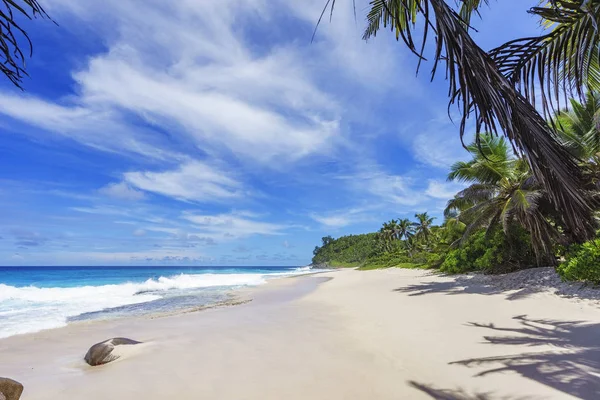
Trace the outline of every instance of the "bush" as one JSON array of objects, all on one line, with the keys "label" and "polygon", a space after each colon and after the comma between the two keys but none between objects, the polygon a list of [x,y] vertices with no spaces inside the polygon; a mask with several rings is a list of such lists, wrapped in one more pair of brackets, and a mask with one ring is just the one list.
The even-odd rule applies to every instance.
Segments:
[{"label": "bush", "polygon": [[401,263],[395,266],[396,268],[409,269],[423,269],[427,268],[427,266],[422,264],[408,263]]},{"label": "bush", "polygon": [[600,239],[596,239],[574,247],[566,254],[566,261],[559,266],[557,270],[561,277],[566,280],[573,281],[579,281],[591,283],[596,285],[600,284]]},{"label": "bush", "polygon": [[407,263],[412,263],[411,258],[404,252],[393,252],[385,253],[368,259],[361,269],[370,269],[387,268],[394,267],[400,264]]},{"label": "bush", "polygon": [[505,273],[535,265],[535,258],[530,243],[529,235],[522,228],[513,228],[510,241],[501,229],[497,229],[487,236],[484,230],[475,233],[460,247],[449,251],[440,267],[440,271],[453,274],[474,271],[483,271],[489,273]]}]

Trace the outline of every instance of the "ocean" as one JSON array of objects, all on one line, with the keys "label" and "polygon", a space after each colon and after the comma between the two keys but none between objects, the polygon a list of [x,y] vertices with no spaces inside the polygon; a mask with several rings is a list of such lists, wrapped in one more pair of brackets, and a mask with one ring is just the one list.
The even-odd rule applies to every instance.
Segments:
[{"label": "ocean", "polygon": [[241,287],[261,285],[271,279],[300,274],[308,272],[308,267],[108,267],[0,267],[0,338],[64,326],[72,321],[91,320],[172,312],[217,303],[229,299],[231,291]]}]

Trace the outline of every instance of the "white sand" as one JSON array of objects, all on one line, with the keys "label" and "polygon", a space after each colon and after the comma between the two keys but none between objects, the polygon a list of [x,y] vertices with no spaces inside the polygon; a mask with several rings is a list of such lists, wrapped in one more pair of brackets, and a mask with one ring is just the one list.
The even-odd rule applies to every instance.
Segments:
[{"label": "white sand", "polygon": [[[558,399],[569,398],[600,399],[600,310],[594,303],[561,298],[546,292],[515,296],[513,292],[491,292],[482,286],[459,287],[456,279],[429,275],[421,271],[393,269],[367,272],[343,271],[308,277],[280,280],[257,290],[252,303],[157,319],[127,319],[104,322],[74,324],[64,328],[0,340],[0,375],[17,379],[25,385],[24,399],[115,399],[318,399]],[[93,368],[85,365],[81,359],[92,344],[118,335],[152,343],[110,364]],[[334,278],[316,286],[325,277]]]}]

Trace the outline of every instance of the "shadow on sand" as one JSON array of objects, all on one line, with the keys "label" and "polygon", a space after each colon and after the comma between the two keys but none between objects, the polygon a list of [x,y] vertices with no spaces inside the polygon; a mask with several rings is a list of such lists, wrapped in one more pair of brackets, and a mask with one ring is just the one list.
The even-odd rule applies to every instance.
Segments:
[{"label": "shadow on sand", "polygon": [[546,290],[538,287],[527,287],[516,289],[510,289],[494,287],[492,284],[487,284],[479,282],[472,284],[468,279],[456,278],[451,281],[441,282],[425,282],[417,284],[413,284],[398,288],[393,290],[396,292],[406,293],[410,296],[419,296],[429,294],[438,293],[450,295],[467,294],[478,294],[487,295],[506,294],[507,300],[516,300],[525,298],[531,295]]},{"label": "shadow on sand", "polygon": [[429,385],[413,381],[408,381],[409,385],[423,392],[432,398],[438,400],[536,400],[539,398],[529,397],[521,397],[497,396],[490,392],[470,394],[462,389],[439,389]]},{"label": "shadow on sand", "polygon": [[[581,399],[600,399],[600,323],[592,324],[579,321],[562,321],[543,319],[532,319],[525,316],[513,317],[521,325],[516,328],[504,328],[489,324],[470,323],[473,327],[486,329],[496,333],[506,334],[502,336],[484,336],[485,341],[490,344],[509,345],[533,349],[538,346],[547,345],[554,347],[552,351],[530,351],[519,354],[494,357],[476,358],[458,361],[452,364],[486,369],[475,376],[512,372]],[[453,397],[438,397],[442,399]]]}]

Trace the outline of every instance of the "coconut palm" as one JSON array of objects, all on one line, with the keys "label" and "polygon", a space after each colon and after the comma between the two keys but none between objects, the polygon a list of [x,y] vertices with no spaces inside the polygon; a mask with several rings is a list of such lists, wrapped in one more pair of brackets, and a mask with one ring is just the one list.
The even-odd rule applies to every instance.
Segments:
[{"label": "coconut palm", "polygon": [[379,229],[378,235],[381,242],[385,251],[392,251],[392,244],[397,238],[398,232],[398,228],[396,220],[391,220],[390,222],[385,222],[380,230]]},{"label": "coconut palm", "polygon": [[422,241],[422,242],[426,247],[429,244],[431,235],[431,230],[435,217],[430,217],[427,212],[419,213],[415,214],[415,218],[417,218],[417,222],[414,224],[415,228],[415,238]]},{"label": "coconut palm", "polygon": [[398,221],[397,224],[398,235],[398,239],[403,240],[407,240],[413,236],[414,234],[414,223],[410,221],[411,220],[405,218]]},{"label": "coconut palm", "polygon": [[[17,16],[24,16],[29,19],[38,17],[49,18],[47,14],[37,0],[0,0],[0,72],[6,76],[13,84],[20,88],[23,77],[27,75],[25,68],[25,51],[31,56],[32,50],[32,44],[26,31],[16,22]],[[20,42],[23,38],[28,46],[28,50],[23,50]]]},{"label": "coconut palm", "polygon": [[584,101],[580,104],[576,99],[571,99],[571,108],[558,114],[555,121],[560,139],[573,155],[579,159],[597,168],[600,166],[600,94],[597,92],[588,92]]},{"label": "coconut palm", "polygon": [[[573,86],[579,94],[598,75],[598,17],[600,13],[600,2],[596,0],[549,0],[547,7],[534,7],[528,11],[539,16],[549,25],[550,33],[539,37],[516,40],[487,53],[475,43],[469,32],[470,17],[488,0],[460,0],[459,10],[453,8],[454,0],[370,0],[371,8],[367,16],[368,24],[363,37],[370,40],[382,28],[389,28],[419,59],[419,67],[425,59],[425,49],[433,48],[432,78],[442,63],[449,86],[450,103],[458,105],[462,113],[459,133],[463,138],[469,117],[475,116],[476,132],[503,133],[527,160],[537,181],[546,191],[549,198],[564,217],[564,222],[580,241],[594,236],[595,224],[591,218],[592,207],[585,192],[586,182],[578,165],[571,155],[557,140],[554,130],[538,112],[533,102],[537,88],[546,106],[553,98],[556,102],[566,86]],[[332,14],[335,0],[327,0],[324,12],[330,5]],[[425,45],[433,39],[433,47]]]},{"label": "coconut palm", "polygon": [[553,214],[546,191],[535,181],[528,164],[524,159],[515,157],[504,138],[487,134],[480,136],[480,142],[471,144],[468,148],[473,157],[471,161],[454,163],[448,177],[450,181],[461,181],[471,184],[449,201],[445,213],[448,217],[458,211],[458,219],[466,224],[462,240],[468,238],[474,231],[486,227],[489,232],[500,224],[509,240],[514,226],[521,226],[530,233],[533,247],[539,264],[553,261],[552,245],[559,236],[558,229],[547,219]]}]

